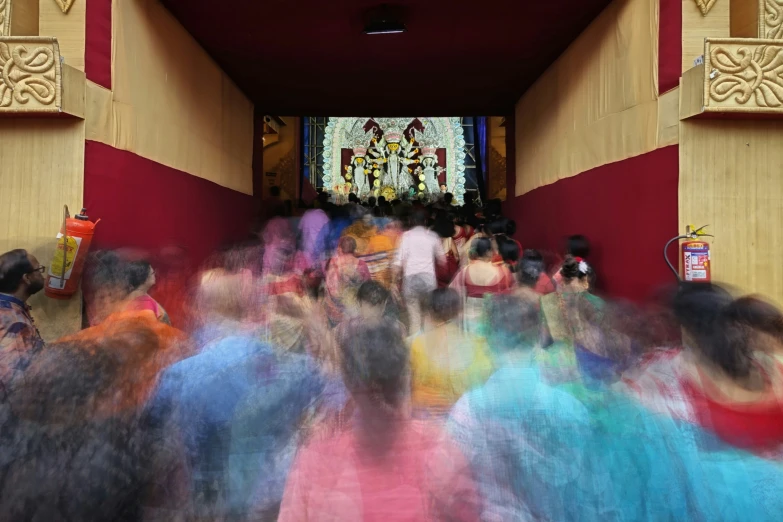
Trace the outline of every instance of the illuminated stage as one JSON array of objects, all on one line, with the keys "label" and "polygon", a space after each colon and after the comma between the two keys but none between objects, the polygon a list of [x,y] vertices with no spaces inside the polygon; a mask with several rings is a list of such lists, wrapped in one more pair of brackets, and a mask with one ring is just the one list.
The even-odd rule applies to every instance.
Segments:
[{"label": "illuminated stage", "polygon": [[[320,185],[339,199],[344,199],[355,193],[361,200],[373,196],[384,196],[387,200],[404,199],[436,200],[444,192],[451,192],[460,204],[467,190],[476,187],[475,176],[467,180],[466,171],[470,168],[475,168],[477,147],[467,141],[464,118],[436,118],[418,117],[396,118],[366,117],[333,117],[326,119],[323,134],[323,158]],[[472,133],[473,122],[470,118],[469,128]]]}]

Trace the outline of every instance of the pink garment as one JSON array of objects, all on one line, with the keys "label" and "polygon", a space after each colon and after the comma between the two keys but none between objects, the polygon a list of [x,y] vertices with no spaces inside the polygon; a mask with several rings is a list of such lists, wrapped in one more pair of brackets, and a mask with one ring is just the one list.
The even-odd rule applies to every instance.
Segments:
[{"label": "pink garment", "polygon": [[157,302],[149,296],[145,294],[136,298],[128,304],[128,308],[138,311],[148,310],[153,312],[157,317],[159,308]]},{"label": "pink garment", "polygon": [[419,274],[424,274],[436,279],[435,263],[446,264],[446,259],[441,238],[435,233],[426,228],[418,226],[408,231],[403,234],[397,251],[394,266],[402,269],[404,274],[407,277]]},{"label": "pink garment", "polygon": [[141,311],[151,311],[155,316],[157,320],[169,325],[171,325],[170,319],[164,308],[153,298],[147,294],[137,297],[126,304],[126,310]]},{"label": "pink garment", "polygon": [[336,434],[318,437],[301,450],[289,475],[278,522],[306,521],[341,522],[421,522],[447,520],[460,521],[478,521],[480,512],[478,494],[470,473],[468,464],[462,454],[438,426],[429,422],[406,420],[397,425],[398,432],[387,451],[380,454],[363,446],[351,428]]},{"label": "pink garment", "polygon": [[316,262],[315,256],[318,237],[324,226],[329,223],[329,218],[323,210],[319,209],[312,209],[305,212],[300,221],[299,226],[299,230],[301,234],[301,248],[308,266]]},{"label": "pink garment", "polygon": [[293,265],[295,249],[295,237],[287,221],[282,218],[274,218],[268,222],[262,234],[262,238],[264,246],[263,261],[263,272],[279,274],[289,270]]}]

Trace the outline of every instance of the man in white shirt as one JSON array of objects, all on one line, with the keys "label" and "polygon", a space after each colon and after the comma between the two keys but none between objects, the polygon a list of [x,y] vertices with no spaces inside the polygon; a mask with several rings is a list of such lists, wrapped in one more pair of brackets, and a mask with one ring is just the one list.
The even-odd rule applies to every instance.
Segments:
[{"label": "man in white shirt", "polygon": [[413,227],[402,235],[395,258],[394,265],[398,275],[402,277],[402,292],[408,312],[409,320],[409,334],[414,335],[420,331],[422,324],[421,301],[423,296],[437,288],[436,269],[436,264],[445,265],[446,261],[441,238],[435,233],[426,228],[427,216],[425,210],[416,210],[412,217]]}]

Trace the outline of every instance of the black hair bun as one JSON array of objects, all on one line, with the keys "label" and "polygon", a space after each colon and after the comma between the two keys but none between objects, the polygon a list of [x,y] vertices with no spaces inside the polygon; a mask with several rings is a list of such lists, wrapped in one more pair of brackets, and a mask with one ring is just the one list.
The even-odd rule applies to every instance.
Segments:
[{"label": "black hair bun", "polygon": [[567,255],[560,271],[564,279],[571,279],[579,277],[579,262],[572,255]]}]

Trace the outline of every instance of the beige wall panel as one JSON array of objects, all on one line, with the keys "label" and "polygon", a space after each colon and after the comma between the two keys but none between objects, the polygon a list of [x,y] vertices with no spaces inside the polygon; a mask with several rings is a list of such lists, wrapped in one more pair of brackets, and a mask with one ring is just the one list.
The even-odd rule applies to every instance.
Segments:
[{"label": "beige wall panel", "polygon": [[112,92],[90,81],[86,81],[86,97],[85,116],[86,122],[85,137],[87,140],[96,141],[107,144],[112,144]]},{"label": "beige wall panel", "polygon": [[62,66],[62,110],[67,114],[83,119],[86,114],[86,80],[84,72],[67,65]]},{"label": "beige wall panel", "polygon": [[[115,1],[113,15],[113,101],[110,113],[111,125],[109,134],[103,120],[97,125],[90,125],[88,135],[100,141],[171,167],[245,193],[252,194],[253,105],[166,9],[154,0]],[[94,109],[105,116],[105,101],[102,94],[93,89]]]},{"label": "beige wall panel", "polygon": [[[240,90],[236,87],[225,73],[222,77],[222,117],[221,121],[222,125],[221,133],[222,139],[221,148],[233,158],[241,159],[245,159],[247,151],[251,151],[251,165],[253,147],[254,125],[252,116],[254,107]],[[251,117],[247,118],[249,112]]]},{"label": "beige wall panel", "polygon": [[685,119],[693,116],[702,113],[704,109],[704,86],[705,68],[703,63],[686,71],[681,75],[679,90],[680,95],[679,108],[680,118]]},{"label": "beige wall panel", "polygon": [[516,196],[598,166],[654,150],[658,145],[658,106],[657,95],[658,43],[658,5],[656,0],[617,0],[606,8],[591,25],[544,74],[516,105]]},{"label": "beige wall panel", "polygon": [[[73,215],[81,209],[83,193],[84,143],[84,121],[69,119],[16,119],[2,118],[0,122],[0,221],[0,251],[4,252],[14,248],[27,248],[45,265],[49,265],[55,246],[55,237],[61,226],[63,205],[67,203]],[[46,298],[42,292],[32,299],[33,314],[44,337],[49,340],[79,329],[81,322],[81,300],[77,295],[67,301],[58,301]]]},{"label": "beige wall panel", "polygon": [[682,73],[694,66],[694,60],[704,53],[704,39],[708,37],[729,37],[731,32],[730,25],[730,0],[717,0],[707,15],[702,15],[694,0],[682,0]]},{"label": "beige wall panel", "polygon": [[688,223],[699,226],[709,224],[708,231],[716,237],[710,238],[713,276],[715,280],[733,285],[742,293],[760,293],[783,305],[783,226],[783,178],[780,174],[780,166],[783,162],[783,122],[751,120],[689,120],[681,122],[680,139],[679,215],[681,231]]},{"label": "beige wall panel", "polygon": [[679,107],[680,91],[679,87],[667,92],[660,96],[658,104],[658,147],[663,147],[679,143]]},{"label": "beige wall panel", "polygon": [[39,35],[54,37],[58,39],[61,54],[66,64],[84,72],[85,56],[85,36],[86,0],[76,0],[67,14],[63,14],[60,8],[54,0],[39,0]]}]

